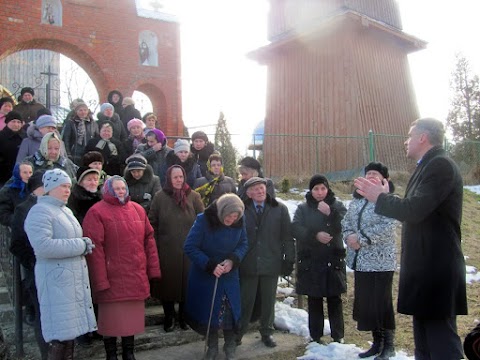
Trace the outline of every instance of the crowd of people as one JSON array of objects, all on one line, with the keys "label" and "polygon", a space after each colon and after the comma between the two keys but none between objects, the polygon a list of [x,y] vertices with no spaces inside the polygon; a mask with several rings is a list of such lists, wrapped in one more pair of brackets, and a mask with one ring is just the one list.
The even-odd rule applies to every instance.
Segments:
[{"label": "crowd of people", "polygon": [[[145,300],[151,297],[161,300],[164,312],[164,332],[190,328],[206,336],[205,360],[216,359],[219,353],[219,331],[223,331],[225,359],[233,360],[251,321],[259,321],[259,332],[264,346],[276,347],[273,327],[278,276],[289,276],[296,267],[296,293],[308,297],[308,324],[312,341],[324,344],[325,297],[333,342],[344,343],[345,334],[342,295],[347,291],[346,265],[355,271],[353,317],[359,330],[372,332],[372,346],[358,357],[384,360],[395,356],[394,336],[395,324],[392,290],[397,254],[394,230],[403,222],[398,312],[413,315],[416,359],[462,359],[463,351],[456,329],[456,316],[467,313],[464,260],[460,244],[460,223],[462,199],[462,181],[456,166],[441,149],[444,133],[441,121],[422,118],[413,123],[406,144],[407,156],[419,162],[403,199],[395,194],[387,165],[373,161],[364,168],[365,175],[354,181],[353,200],[347,209],[336,197],[327,178],[319,173],[310,178],[308,191],[291,220],[286,206],[276,199],[273,181],[263,176],[260,163],[250,156],[239,161],[239,183],[223,173],[223,159],[203,131],[196,131],[189,140],[179,138],[171,148],[153,113],[141,117],[132,99],[112,90],[95,120],[86,103],[76,98],[59,134],[55,117],[33,99],[34,90],[23,88],[19,106],[7,98],[0,99],[0,165],[2,169],[0,196],[0,223],[12,229],[11,251],[24,268],[25,310],[33,327],[43,360],[72,359],[75,342],[86,345],[98,338],[103,340],[107,360],[117,360],[117,338],[121,338],[122,359],[134,360],[135,336],[145,331]],[[469,337],[468,355],[476,342],[475,333]]]}]

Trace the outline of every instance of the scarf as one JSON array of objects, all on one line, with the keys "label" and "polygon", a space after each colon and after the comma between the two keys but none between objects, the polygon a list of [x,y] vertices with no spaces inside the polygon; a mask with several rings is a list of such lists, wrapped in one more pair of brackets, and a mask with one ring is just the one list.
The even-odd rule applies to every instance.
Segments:
[{"label": "scarf", "polygon": [[207,207],[210,203],[210,199],[213,192],[215,188],[218,184],[223,174],[221,173],[205,184],[195,189],[195,191],[199,193],[200,194],[205,207]]},{"label": "scarf", "polygon": [[85,144],[86,138],[86,128],[85,121],[87,121],[87,119],[85,119],[75,118],[74,120],[77,124],[77,145],[83,146]]},{"label": "scarf", "polygon": [[[14,168],[13,173],[12,181],[13,179],[13,181],[7,184],[8,187],[14,189],[19,189],[20,191],[19,196],[22,200],[26,196],[28,191],[27,184],[28,183],[23,182],[20,175],[20,165],[22,164],[17,163]],[[32,167],[33,169],[33,165],[31,165]]]},{"label": "scarf", "polygon": [[103,150],[106,147],[104,146],[108,146],[110,153],[111,156],[118,156],[118,151],[116,146],[109,140],[100,139],[96,146],[96,148]]},{"label": "scarf", "polygon": [[[191,193],[191,189],[187,183],[185,182],[186,176],[185,170],[181,166],[177,165],[173,165],[167,170],[166,177],[166,183],[163,190],[167,195],[171,196],[177,205],[184,211],[187,209],[188,202],[186,197]],[[177,189],[173,188],[173,185],[171,179],[171,173],[174,168],[178,168],[182,170],[184,177],[184,182],[181,189]]]}]

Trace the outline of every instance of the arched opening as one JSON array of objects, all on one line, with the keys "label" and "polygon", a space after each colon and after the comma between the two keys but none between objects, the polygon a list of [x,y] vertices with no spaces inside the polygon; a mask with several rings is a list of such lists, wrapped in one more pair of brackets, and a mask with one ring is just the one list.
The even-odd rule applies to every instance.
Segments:
[{"label": "arched opening", "polygon": [[149,97],[144,93],[140,91],[136,90],[133,93],[132,97],[135,102],[135,107],[139,110],[141,114],[145,114],[148,112],[153,112],[153,105]]}]

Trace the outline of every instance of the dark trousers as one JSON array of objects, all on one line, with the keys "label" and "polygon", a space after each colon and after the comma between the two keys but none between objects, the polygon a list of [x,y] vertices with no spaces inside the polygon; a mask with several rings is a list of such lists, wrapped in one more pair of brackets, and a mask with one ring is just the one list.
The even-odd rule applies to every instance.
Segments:
[{"label": "dark trousers", "polygon": [[[323,336],[324,328],[324,319],[323,298],[320,298],[308,296],[308,307],[309,325],[310,335],[314,341],[318,341]],[[344,329],[343,306],[341,296],[334,296],[330,297],[327,297],[327,306],[328,314],[331,330],[331,335],[334,340],[339,340],[344,338]]]},{"label": "dark trousers", "polygon": [[[274,330],[273,326],[274,318],[274,311],[278,278],[277,276],[241,276],[240,280],[241,292],[241,304],[240,335],[244,335],[247,331],[255,307],[258,306],[260,315],[260,335],[265,336],[272,335]],[[256,300],[260,302],[259,304],[255,304]]]},{"label": "dark trousers", "polygon": [[463,358],[462,344],[457,332],[456,317],[448,317],[441,319],[421,319],[415,316],[413,318],[413,324],[415,347],[415,360],[458,360]]}]

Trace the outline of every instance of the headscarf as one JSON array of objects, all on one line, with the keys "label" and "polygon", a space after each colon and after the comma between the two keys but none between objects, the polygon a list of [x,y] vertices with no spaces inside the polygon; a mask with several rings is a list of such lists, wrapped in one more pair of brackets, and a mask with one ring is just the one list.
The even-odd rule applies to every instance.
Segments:
[{"label": "headscarf", "polygon": [[42,138],[39,149],[40,153],[45,159],[49,165],[51,165],[59,159],[61,154],[61,150],[58,155],[57,159],[51,160],[48,157],[48,145],[49,141],[53,139],[58,141],[60,145],[60,149],[62,149],[62,141],[59,136],[56,132],[50,132],[46,134]]},{"label": "headscarf", "polygon": [[[127,200],[127,198],[129,195],[129,190],[128,185],[125,179],[122,177],[118,175],[114,175],[112,176],[106,180],[103,186],[103,194],[109,196],[113,197],[118,199],[120,203],[124,204]],[[126,193],[125,198],[122,202],[116,194],[113,188],[113,182],[119,180],[123,182],[126,186]]]},{"label": "headscarf", "polygon": [[19,197],[22,199],[26,196],[28,192],[28,188],[27,183],[23,182],[20,175],[20,166],[24,164],[27,165],[31,166],[32,170],[34,169],[34,165],[29,162],[21,162],[23,163],[18,163],[14,166],[13,173],[12,182],[11,182],[6,185],[10,188],[16,189],[20,189]]},{"label": "headscarf", "polygon": [[[180,206],[182,210],[186,210],[187,206],[187,196],[190,194],[191,190],[190,186],[186,182],[186,173],[182,166],[174,165],[167,169],[166,176],[166,183],[163,189],[165,193],[173,198],[176,204]],[[183,185],[181,189],[175,189],[172,184],[171,175],[174,168],[180,168],[184,176],[184,181]]]},{"label": "headscarf", "polygon": [[200,194],[205,207],[207,207],[210,203],[210,199],[213,192],[215,188],[223,177],[223,166],[221,168],[219,176],[215,176],[211,170],[211,161],[214,160],[220,161],[223,164],[223,161],[221,156],[217,154],[211,154],[207,162],[208,173],[214,177],[205,184],[194,190]]}]

